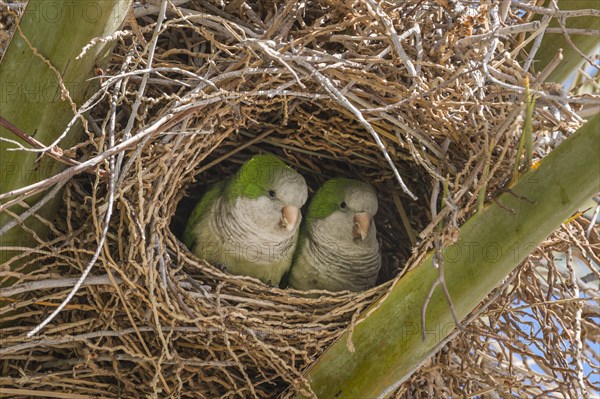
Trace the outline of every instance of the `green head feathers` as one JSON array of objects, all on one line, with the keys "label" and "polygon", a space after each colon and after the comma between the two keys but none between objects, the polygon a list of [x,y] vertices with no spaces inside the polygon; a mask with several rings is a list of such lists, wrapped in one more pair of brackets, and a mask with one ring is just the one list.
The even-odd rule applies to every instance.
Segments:
[{"label": "green head feathers", "polygon": [[[325,182],[315,194],[310,204],[307,215],[307,219],[322,219],[327,217],[338,210],[345,210],[351,207],[355,204],[359,207],[363,208],[363,203],[362,196],[368,202],[372,204],[369,208],[375,208],[371,210],[372,215],[376,212],[377,202],[376,196],[372,187],[368,184],[357,180],[345,178],[335,178]],[[354,209],[356,211],[364,211],[367,209]],[[359,199],[356,202],[355,198]]]},{"label": "green head feathers", "polygon": [[242,166],[236,173],[231,181],[227,190],[227,197],[231,199],[240,197],[244,197],[254,199],[264,195],[267,195],[277,181],[286,177],[295,178],[296,172],[274,155],[268,154],[263,155],[256,155],[246,162]]}]

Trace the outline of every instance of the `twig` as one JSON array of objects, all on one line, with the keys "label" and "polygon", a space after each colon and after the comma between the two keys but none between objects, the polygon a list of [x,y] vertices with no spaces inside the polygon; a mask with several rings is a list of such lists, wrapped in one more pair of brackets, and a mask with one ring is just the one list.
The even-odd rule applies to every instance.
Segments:
[{"label": "twig", "polygon": [[22,225],[28,218],[34,214],[40,209],[48,202],[56,196],[68,181],[64,180],[58,183],[57,183],[55,187],[42,198],[40,199],[33,205],[22,213],[16,218],[8,222],[0,228],[0,236],[4,235],[7,232],[17,225]]},{"label": "twig", "polygon": [[464,47],[478,43],[482,41],[493,37],[496,35],[501,36],[512,35],[520,33],[538,30],[540,27],[540,21],[533,21],[525,24],[509,26],[500,28],[497,32],[490,32],[478,35],[471,36],[461,39],[456,42],[456,46]]},{"label": "twig", "polygon": [[42,329],[59,314],[75,295],[92,269],[102,250],[108,231],[110,219],[112,215],[114,200],[114,182],[116,177],[114,175],[114,157],[110,157],[110,170],[111,174],[109,178],[109,184],[108,205],[104,220],[104,226],[94,255],[84,270],[81,276],[69,294],[57,308],[42,322],[27,334],[28,339],[37,333]]},{"label": "twig", "polygon": [[[233,22],[211,13],[202,13],[195,10],[183,8],[177,8],[177,12],[182,16],[182,20],[196,21],[197,23],[213,29],[217,32],[222,35],[240,42],[247,38],[259,38],[261,35],[255,32],[251,29],[245,26]],[[241,36],[234,31],[234,27],[241,35]]]},{"label": "twig", "polygon": [[[169,359],[162,360],[161,364],[174,365],[178,366],[182,365],[200,367],[230,367],[235,366],[235,363],[230,361],[211,361],[191,359],[178,357],[178,358],[169,360]],[[107,356],[98,356],[93,359],[94,363],[103,362],[126,361],[126,362],[141,363],[148,362],[154,364],[157,359],[149,359],[145,357],[133,356],[121,353],[114,353]],[[82,358],[54,361],[53,364],[59,365],[63,365],[77,366],[85,364],[89,362],[89,358],[86,357]],[[102,399],[94,396],[92,399]],[[72,399],[67,397],[64,399]]]},{"label": "twig", "polygon": [[[552,305],[561,306],[567,304],[579,302],[584,307],[588,307],[592,311],[596,312],[600,308],[591,306],[587,301],[596,301],[600,300],[600,296],[593,296],[595,297],[579,298],[566,298],[554,300],[542,301],[533,303],[529,303],[525,305],[521,306],[517,306],[509,309],[504,309],[492,310],[489,312],[491,315],[500,314],[505,312],[512,313],[516,313],[527,309],[531,309],[535,307],[542,307],[546,308]],[[553,293],[557,295],[562,291],[555,289]],[[549,288],[546,283],[544,286],[545,290]]]},{"label": "twig", "polygon": [[[315,151],[305,149],[298,146],[290,145],[282,143],[276,140],[266,138],[259,141],[284,149],[286,149],[303,154],[331,160],[335,161],[339,161],[339,158],[325,154]],[[376,160],[368,156],[353,151],[352,154],[357,157],[369,162],[373,164],[364,165],[368,167],[375,169],[379,169],[379,166],[376,165]],[[258,137],[248,132],[240,129],[239,133],[242,135],[251,139],[255,139]],[[205,170],[203,167],[200,171]],[[269,130],[270,134],[273,130]],[[301,164],[297,166],[302,167]],[[312,169],[308,168],[307,171]],[[244,147],[244,144],[240,145]],[[232,150],[231,155],[234,150]]]},{"label": "twig", "polygon": [[539,85],[545,81],[548,77],[560,63],[563,59],[563,50],[559,48],[557,52],[552,59],[540,73],[536,77],[532,83],[530,87],[535,87]]},{"label": "twig", "polygon": [[565,10],[550,9],[543,7],[536,6],[521,2],[515,1],[511,2],[511,7],[528,11],[533,12],[537,14],[550,16],[558,18],[563,17],[567,18],[572,17],[593,16],[597,17],[600,16],[600,10],[596,9]]},{"label": "twig", "polygon": [[[574,335],[573,339],[575,344],[574,356],[578,381],[581,394],[584,399],[588,399],[589,395],[587,391],[584,376],[584,369],[582,359],[583,345],[581,337],[582,329],[581,323],[583,306],[580,302],[575,302],[576,309],[575,314],[575,320]],[[573,260],[571,246],[569,246],[567,252],[566,266],[569,274],[570,284],[573,292],[572,297],[579,300],[579,290],[572,264]]]},{"label": "twig", "polygon": [[[285,58],[279,53],[272,48],[276,45],[274,41],[270,41],[266,42],[264,40],[254,39],[247,39],[246,43],[253,45],[256,47],[260,48],[263,52],[283,65],[294,78],[298,84],[301,88],[305,89],[306,87],[292,67],[287,63]],[[271,45],[269,47],[267,43]]]},{"label": "twig", "polygon": [[499,12],[499,15],[501,23],[505,23],[508,16],[508,13],[510,9],[510,4],[512,0],[501,0]]},{"label": "twig", "polygon": [[[127,30],[127,31],[120,30],[122,31],[116,31],[111,34],[107,36],[99,37],[93,39],[84,46],[80,52],[74,59],[79,60],[83,58],[87,52],[95,46],[99,44],[110,43],[108,42],[116,41],[122,38],[125,38],[131,35],[131,31]],[[132,29],[135,33],[138,40],[142,40],[143,36],[139,32],[139,27],[132,26]],[[126,20],[132,17],[130,13]],[[130,26],[132,23],[130,20],[129,22]]]},{"label": "twig", "polygon": [[412,62],[406,53],[402,45],[401,40],[398,35],[389,16],[381,8],[374,0],[363,0],[367,6],[371,14],[379,18],[386,30],[386,32],[390,37],[397,54],[403,63],[409,74],[413,78],[417,77],[417,72]]},{"label": "twig", "polygon": [[[158,14],[161,8],[158,4],[135,2],[133,5],[133,9],[135,17],[138,18],[145,17],[143,16]],[[171,0],[168,2],[174,6],[181,6],[191,1],[192,0]]]},{"label": "twig", "polygon": [[[0,297],[9,297],[26,292],[67,287],[73,287],[80,278],[60,278],[58,279],[52,279],[33,281],[4,288],[0,288]],[[102,275],[88,276],[82,284],[82,286],[105,285],[113,285],[107,274]],[[122,283],[121,279],[117,277],[116,280],[118,284]]]},{"label": "twig", "polygon": [[569,28],[565,28],[564,30],[561,28],[549,27],[545,29],[546,33],[566,33],[569,35],[577,35],[596,36],[600,36],[600,30],[592,29]]},{"label": "twig", "polygon": [[[27,45],[32,52],[41,62],[47,66],[50,71],[54,74],[57,83],[60,90],[61,98],[67,101],[72,111],[75,113],[77,106],[71,97],[69,91],[64,82],[63,75],[44,54],[40,53],[39,49],[32,44],[26,34],[22,31],[21,24],[17,22],[16,28],[21,38]],[[51,147],[58,145],[58,141],[55,141]],[[83,125],[85,126],[86,121],[82,118]],[[64,135],[58,138],[62,139]]]},{"label": "twig", "polygon": [[195,174],[199,174],[222,162],[224,160],[229,158],[240,151],[256,143],[262,141],[266,137],[272,133],[272,130],[268,130],[263,133],[245,142],[241,145],[236,147],[232,150],[207,164],[203,166]]},{"label": "twig", "polygon": [[399,40],[403,40],[410,36],[410,35],[414,35],[415,45],[416,50],[417,54],[416,73],[418,76],[421,72],[421,66],[423,59],[423,44],[421,32],[420,27],[416,22],[415,24],[401,35],[400,34]]},{"label": "twig", "polygon": [[413,247],[417,244],[416,237],[415,233],[410,223],[410,220],[407,214],[397,193],[393,193],[392,196],[395,205],[398,211],[406,231],[409,237],[410,242]]},{"label": "twig", "polygon": [[[16,353],[33,348],[46,346],[47,347],[56,347],[62,344],[85,341],[97,338],[110,337],[119,337],[140,332],[154,332],[156,328],[148,326],[143,327],[128,328],[115,331],[104,330],[75,335],[63,335],[58,338],[44,338],[36,339],[10,346],[3,346],[0,350],[0,356]],[[167,332],[171,331],[192,333],[221,331],[213,327],[202,328],[194,327],[160,327],[163,331]]]},{"label": "twig", "polygon": [[[543,16],[538,29],[532,36],[536,38],[535,39],[533,44],[523,65],[523,69],[528,72],[535,58],[535,56],[540,47],[542,43],[543,38],[547,28],[550,22],[551,18],[550,16]],[[529,38],[531,41],[531,37]]]},{"label": "twig", "polygon": [[522,164],[521,156],[525,155],[525,171],[529,170],[531,166],[532,160],[533,135],[532,128],[532,119],[535,103],[535,98],[530,95],[530,86],[528,76],[525,79],[525,116],[523,124],[523,130],[520,138],[513,168],[513,175],[511,179],[511,184],[513,184],[519,179],[519,170]]},{"label": "twig", "polygon": [[504,192],[522,201],[524,201],[532,205],[536,205],[538,203],[537,202],[531,199],[526,196],[518,194],[508,187],[504,187],[500,189],[499,188],[499,192]]},{"label": "twig", "polygon": [[341,105],[350,111],[356,116],[358,120],[367,130],[371,134],[391,168],[396,178],[404,192],[416,201],[418,198],[408,188],[403,181],[385,146],[377,133],[369,122],[364,117],[360,111],[346,99],[342,93],[334,87],[332,83],[323,75],[319,72],[311,65],[303,60],[299,59],[295,61],[308,70],[329,94]]},{"label": "twig", "polygon": [[[457,314],[445,281],[444,264],[444,259],[441,250],[441,240],[439,231],[434,231],[433,236],[434,252],[432,260],[433,267],[438,270],[438,277],[432,285],[425,300],[421,309],[422,339],[424,342],[426,338],[426,313],[428,305],[433,295],[435,288],[440,284],[449,307],[456,326],[460,331],[464,330],[460,319]],[[430,206],[431,218],[434,219],[438,216],[437,205],[440,188],[440,181],[436,178],[433,184],[432,193],[430,199]],[[452,208],[453,214],[451,225],[453,228],[457,227],[456,214],[456,207],[453,201],[448,197],[447,184],[444,187],[442,207],[446,204]],[[444,155],[449,151],[450,140],[446,139],[442,145],[441,149]],[[442,170],[438,167],[436,175],[440,175]],[[441,231],[441,222],[437,225]]]},{"label": "twig", "polygon": [[[0,116],[0,125],[5,127],[8,130],[24,141],[37,149],[42,149],[46,146],[30,135],[26,133],[8,121],[4,117]],[[61,148],[57,146],[55,146],[43,152],[44,154],[60,162],[70,165],[76,165],[80,163],[64,155]],[[29,151],[30,149],[24,147],[17,143],[20,148],[8,149],[9,150],[20,150]]]},{"label": "twig", "polygon": [[[437,278],[430,288],[428,293],[421,308],[421,326],[422,340],[425,341],[426,339],[426,313],[428,305],[432,297],[436,287],[441,282]],[[435,179],[433,183],[432,192],[430,199],[430,211],[432,215],[432,220],[437,214],[437,201],[439,194],[440,189],[440,185],[439,180]],[[434,240],[435,242],[438,238],[437,232],[434,232]],[[434,266],[436,265],[434,261]]]},{"label": "twig", "polygon": [[[490,170],[490,165],[492,161],[492,152],[494,147],[494,143],[489,141],[490,138],[488,134],[485,134],[484,136],[488,149],[485,153],[484,164],[481,179],[483,183],[478,193],[477,204],[477,212],[482,212],[484,208],[485,202],[487,195],[487,188],[490,178],[489,174]],[[486,131],[487,129],[487,123],[486,125]],[[518,156],[517,159],[521,159]]]},{"label": "twig", "polygon": [[[557,19],[559,25],[564,37],[567,42],[580,56],[582,58],[587,61],[589,65],[600,71],[600,68],[590,57],[579,49],[572,40],[567,30],[566,25],[566,17],[563,15]],[[558,6],[555,0],[551,0],[551,4],[553,4],[557,10]]]},{"label": "twig", "polygon": [[[148,73],[143,74],[136,96],[136,99],[131,109],[131,113],[128,119],[127,124],[123,132],[123,139],[125,141],[131,137],[131,132],[138,115],[139,107],[141,106],[143,97],[150,74]],[[152,39],[149,44],[147,65],[149,70],[151,70],[157,43],[165,16],[168,0],[162,0]],[[121,187],[124,178],[134,161],[139,155],[144,147],[144,145],[137,146],[135,154],[129,158],[128,162],[124,166],[121,172],[121,167],[124,157],[124,152],[119,153],[117,158],[115,175],[119,177],[116,186]],[[113,124],[116,118],[112,118]],[[115,95],[118,93],[115,90]]]},{"label": "twig", "polygon": [[589,239],[590,235],[594,228],[597,223],[597,219],[600,213],[600,202],[595,208],[595,209],[590,220],[590,223],[586,231],[586,239]]},{"label": "twig", "polygon": [[[170,280],[168,278],[165,259],[162,255],[160,250],[161,248],[160,244],[160,239],[157,233],[155,231],[154,236],[154,252],[156,256],[157,254],[159,265],[159,270],[161,286],[164,291],[166,297],[167,293],[167,288],[169,284]],[[165,256],[169,256],[166,253]]]},{"label": "twig", "polygon": [[[445,281],[444,264],[444,260],[441,251],[441,246],[439,234],[436,231],[434,239],[434,252],[432,261],[433,265],[438,271],[438,278],[433,282],[421,308],[421,328],[422,340],[426,341],[426,314],[428,305],[432,298],[436,287],[441,286],[444,295],[449,307],[453,319],[458,330],[464,331],[464,327],[462,325],[453,303]],[[435,185],[439,185],[438,181]],[[431,197],[434,197],[433,192]],[[437,191],[439,192],[439,187]]]},{"label": "twig", "polygon": [[502,209],[508,213],[513,217],[515,217],[517,214],[515,210],[511,208],[508,207],[501,202],[499,198],[492,198],[491,201],[493,202]]}]

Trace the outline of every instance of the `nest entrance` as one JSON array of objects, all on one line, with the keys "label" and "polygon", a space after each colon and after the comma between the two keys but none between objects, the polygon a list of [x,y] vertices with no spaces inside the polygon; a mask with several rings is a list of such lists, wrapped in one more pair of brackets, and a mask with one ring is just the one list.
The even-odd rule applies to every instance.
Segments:
[{"label": "nest entrance", "polygon": [[[422,229],[430,218],[428,210],[411,199],[397,187],[397,183],[391,169],[368,133],[353,120],[330,109],[323,111],[322,106],[331,107],[331,103],[318,106],[312,103],[297,103],[291,113],[288,109],[289,104],[274,99],[271,104],[260,103],[247,108],[254,111],[243,126],[227,135],[219,145],[211,151],[195,170],[202,170],[186,190],[187,194],[179,203],[170,226],[176,237],[181,238],[188,217],[196,204],[209,187],[236,172],[243,162],[259,152],[269,152],[277,155],[305,177],[311,194],[326,180],[335,177],[349,177],[368,182],[374,186],[378,194],[379,210],[375,220],[382,251],[382,265],[378,283],[382,283],[394,277],[409,258],[412,245],[407,228],[413,233]],[[406,161],[398,164],[400,172],[412,191],[419,193],[423,199],[430,190],[430,178],[419,165]],[[406,213],[411,225],[405,226],[399,212]]]}]

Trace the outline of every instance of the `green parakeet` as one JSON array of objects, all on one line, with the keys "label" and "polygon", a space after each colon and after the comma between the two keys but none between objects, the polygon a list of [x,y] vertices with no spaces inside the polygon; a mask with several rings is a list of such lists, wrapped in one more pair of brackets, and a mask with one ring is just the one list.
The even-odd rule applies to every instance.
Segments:
[{"label": "green parakeet", "polygon": [[231,178],[218,183],[205,194],[195,208],[187,223],[184,234],[184,243],[195,255],[213,264],[223,267],[232,274],[249,276],[259,279],[267,284],[278,285],[282,277],[289,269],[296,246],[301,218],[300,209],[306,201],[308,192],[306,183],[303,177],[273,155],[256,155],[245,163]]},{"label": "green parakeet", "polygon": [[309,206],[307,214],[302,226],[297,250],[293,260],[289,276],[289,287],[304,290],[314,289],[362,291],[375,285],[381,264],[381,256],[373,218],[379,208],[375,191],[369,184],[347,178],[338,178],[327,181],[316,193]]}]

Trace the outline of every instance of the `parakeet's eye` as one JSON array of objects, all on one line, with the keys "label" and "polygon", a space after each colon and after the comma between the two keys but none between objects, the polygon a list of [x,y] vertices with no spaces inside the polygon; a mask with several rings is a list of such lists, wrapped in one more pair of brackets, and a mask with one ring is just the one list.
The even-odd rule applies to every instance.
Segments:
[{"label": "parakeet's eye", "polygon": [[276,192],[273,190],[269,190],[268,194],[270,198],[275,198],[276,196]]},{"label": "parakeet's eye", "polygon": [[342,201],[339,206],[340,206],[341,209],[346,209],[347,207],[347,205],[345,201]]}]

